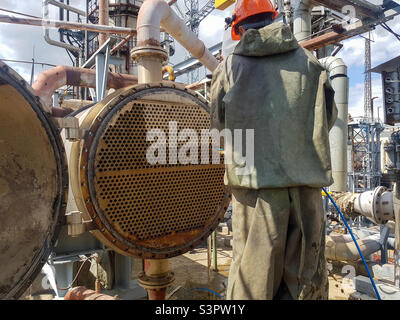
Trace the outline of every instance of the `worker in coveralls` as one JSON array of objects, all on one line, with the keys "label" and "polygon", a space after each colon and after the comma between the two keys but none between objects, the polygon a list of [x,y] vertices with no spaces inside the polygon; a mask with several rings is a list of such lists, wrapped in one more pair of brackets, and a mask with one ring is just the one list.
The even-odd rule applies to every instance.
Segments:
[{"label": "worker in coveralls", "polygon": [[[213,73],[211,113],[213,129],[240,129],[244,132],[248,129],[254,129],[254,165],[246,174],[237,171],[246,164],[233,160],[231,164],[226,164],[225,184],[231,187],[233,207],[233,258],[228,282],[227,299],[328,299],[328,285],[325,255],[325,220],[320,187],[332,185],[329,133],[337,117],[337,110],[334,101],[334,92],[329,83],[327,73],[312,53],[300,47],[289,27],[282,23],[272,23],[278,14],[268,0],[238,0],[231,22],[233,40],[240,40],[233,53],[224,60]],[[244,151],[249,142],[243,137],[242,143]],[[225,143],[225,154],[228,147]]]}]

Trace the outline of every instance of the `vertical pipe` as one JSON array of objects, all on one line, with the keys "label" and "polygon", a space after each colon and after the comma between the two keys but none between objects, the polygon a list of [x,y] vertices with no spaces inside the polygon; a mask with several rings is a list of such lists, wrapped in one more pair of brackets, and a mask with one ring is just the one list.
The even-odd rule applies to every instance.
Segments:
[{"label": "vertical pipe", "polygon": [[[207,49],[202,41],[200,41],[194,33],[188,29],[184,21],[182,21],[164,0],[146,0],[140,8],[137,25],[138,33],[137,39],[139,47],[132,50],[131,55],[138,63],[139,75],[139,82],[144,84],[142,77],[151,77],[151,69],[157,65],[157,78],[161,72],[161,63],[167,60],[168,56],[164,49],[160,47],[160,26],[173,37],[197,59],[211,71],[215,70],[219,63],[217,59]],[[157,56],[157,60],[153,58]]]},{"label": "vertical pipe", "polygon": [[[166,259],[161,259],[159,260],[145,260],[145,273],[147,277],[155,279],[162,279],[167,276],[168,276],[169,272],[169,261]],[[167,290],[167,286],[162,288],[152,289],[147,289],[149,300],[165,300]]]},{"label": "vertical pipe", "polygon": [[393,196],[393,202],[395,218],[395,250],[394,255],[395,253],[394,274],[395,286],[399,288],[400,288],[400,186],[400,178],[397,174],[396,179],[396,181],[394,185]]},{"label": "vertical pipe", "polygon": [[211,237],[210,235],[207,239],[207,259],[208,273],[208,277],[210,274],[210,272],[212,260],[212,248]]},{"label": "vertical pipe", "polygon": [[214,271],[218,271],[217,251],[216,236],[216,232],[215,230],[212,234],[212,245],[213,255]]},{"label": "vertical pipe", "polygon": [[[64,21],[64,9],[60,7],[59,10],[60,21]],[[60,41],[63,42],[64,42],[64,37],[63,33],[59,31],[60,33]],[[60,0],[61,3],[64,3],[64,0]]]},{"label": "vertical pipe", "polygon": [[[99,24],[102,25],[109,25],[109,1],[107,0],[99,0]],[[108,35],[103,33],[100,33],[99,36],[99,47],[100,47],[107,41],[108,37]]]},{"label": "vertical pipe", "polygon": [[163,60],[161,60],[158,56],[154,56],[148,55],[150,56],[145,56],[140,59],[140,63],[138,65],[138,84],[157,82],[161,82],[162,80],[162,64]]},{"label": "vertical pipe", "polygon": [[300,42],[307,39],[311,34],[312,32],[311,13],[313,5],[312,5],[310,0],[301,0],[298,6],[294,12],[293,29],[294,37]]},{"label": "vertical pipe", "polygon": [[347,67],[342,59],[330,56],[319,60],[324,67],[328,71],[332,87],[335,92],[335,101],[338,111],[337,119],[333,127],[330,132],[330,145],[332,165],[332,174],[334,182],[330,187],[330,191],[343,192],[347,192],[347,151],[348,129],[348,112],[349,90],[349,80],[347,76]]}]

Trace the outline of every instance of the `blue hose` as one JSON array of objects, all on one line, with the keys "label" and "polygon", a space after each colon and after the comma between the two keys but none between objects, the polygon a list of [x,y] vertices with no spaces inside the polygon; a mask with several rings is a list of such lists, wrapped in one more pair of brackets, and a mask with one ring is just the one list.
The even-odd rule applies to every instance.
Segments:
[{"label": "blue hose", "polygon": [[378,299],[378,300],[382,300],[376,287],[375,283],[369,270],[368,266],[364,257],[360,249],[352,231],[345,218],[341,211],[338,207],[336,203],[325,189],[326,188],[322,188],[322,189],[328,197],[333,204],[340,215],[354,242],[359,253],[361,257],[368,274],[369,277],[375,292]]}]

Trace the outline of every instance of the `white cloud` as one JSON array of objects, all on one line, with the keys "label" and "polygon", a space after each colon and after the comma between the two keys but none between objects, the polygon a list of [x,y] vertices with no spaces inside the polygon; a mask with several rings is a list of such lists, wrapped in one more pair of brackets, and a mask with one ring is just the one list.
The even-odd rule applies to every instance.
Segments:
[{"label": "white cloud", "polygon": [[[390,33],[385,30],[379,25],[375,30],[371,32],[371,38],[373,41],[371,44],[371,53],[372,67],[374,67],[398,56],[400,52],[400,42]],[[365,55],[365,39],[361,37],[356,37],[343,42],[344,47],[337,56],[340,57],[345,61],[349,68],[356,67],[364,67]],[[364,113],[364,83],[357,83],[350,88],[350,95],[349,112],[354,116],[362,116]],[[379,97],[379,99],[375,99],[374,102],[376,113],[379,106],[383,106],[381,83],[380,77],[372,79],[372,85],[373,97]],[[395,32],[400,33],[400,17],[398,17],[387,23]],[[380,110],[380,116],[382,120],[382,107]],[[363,36],[368,36],[368,34],[364,34]]]},{"label": "white cloud", "polygon": [[[385,30],[379,25],[375,30],[371,32],[371,38],[374,42],[371,42],[371,48],[372,66],[375,66],[395,57],[400,53],[400,42],[390,33]],[[337,56],[341,57],[345,61],[348,66],[364,66],[365,39],[361,37],[355,37],[343,42],[344,47]],[[400,16],[387,23],[395,32],[400,33]],[[367,37],[367,33],[362,36]]]},{"label": "white cloud", "polygon": [[[33,49],[35,52],[35,60],[41,62],[57,65],[71,65],[72,63],[65,50],[46,43],[43,37],[43,29],[39,27],[9,24],[0,24],[0,58],[18,60],[31,61],[33,56]],[[41,1],[35,0],[13,1],[15,0],[0,0],[2,8],[40,17],[42,14],[42,5]],[[29,82],[31,73],[31,64],[26,64],[5,62]],[[35,65],[35,78],[42,71],[49,68]],[[71,5],[82,7],[82,2],[84,5],[84,0],[72,0]],[[50,32],[52,39],[59,40],[58,31],[53,30]],[[50,18],[55,20],[58,16],[55,8],[50,11]]]}]

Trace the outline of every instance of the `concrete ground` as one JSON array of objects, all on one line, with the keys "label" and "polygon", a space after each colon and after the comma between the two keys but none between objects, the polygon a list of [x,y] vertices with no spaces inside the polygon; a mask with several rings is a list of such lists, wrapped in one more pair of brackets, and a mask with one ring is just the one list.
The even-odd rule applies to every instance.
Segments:
[{"label": "concrete ground", "polygon": [[[168,291],[170,300],[188,300],[192,299],[207,300],[211,300],[218,299],[215,294],[204,291],[196,288],[207,288],[216,292],[225,298],[230,265],[232,260],[232,248],[229,244],[232,237],[231,233],[217,231],[218,258],[217,256],[218,268],[218,272],[208,268],[208,256],[206,247],[197,249],[175,258],[171,259],[171,269],[175,272],[176,279],[173,285]],[[356,294],[353,285],[353,280],[351,279],[352,271],[351,267],[341,264],[335,264],[331,269],[329,276],[329,300],[345,300],[374,299],[364,295]]]},{"label": "concrete ground", "polygon": [[[167,290],[167,299],[172,300],[219,300],[218,294],[225,300],[230,265],[232,260],[231,233],[226,227],[217,231],[217,254],[218,270],[213,270],[213,264],[209,256],[206,243],[192,251],[180,256],[170,259],[170,267],[175,275],[175,281],[171,287]],[[355,293],[353,286],[352,276],[355,272],[353,268],[347,265],[328,261],[329,277],[329,300],[355,300],[375,299],[368,296]],[[102,292],[113,296],[116,295],[123,300],[129,300],[146,299],[145,294],[141,294],[136,281],[134,287],[130,290],[110,290]],[[24,299],[45,300],[53,299],[53,295],[43,295],[39,296],[25,296]],[[213,292],[206,290],[211,289]]]},{"label": "concrete ground", "polygon": [[171,300],[215,300],[219,299],[217,295],[203,289],[209,289],[217,293],[225,299],[229,270],[232,258],[232,250],[230,243],[231,235],[223,234],[218,231],[217,238],[217,255],[218,271],[213,270],[213,263],[208,267],[209,262],[208,255],[208,251],[206,246],[198,248],[181,256],[170,259],[170,265],[171,269],[175,274],[176,279],[172,287],[168,291],[168,298]]}]

